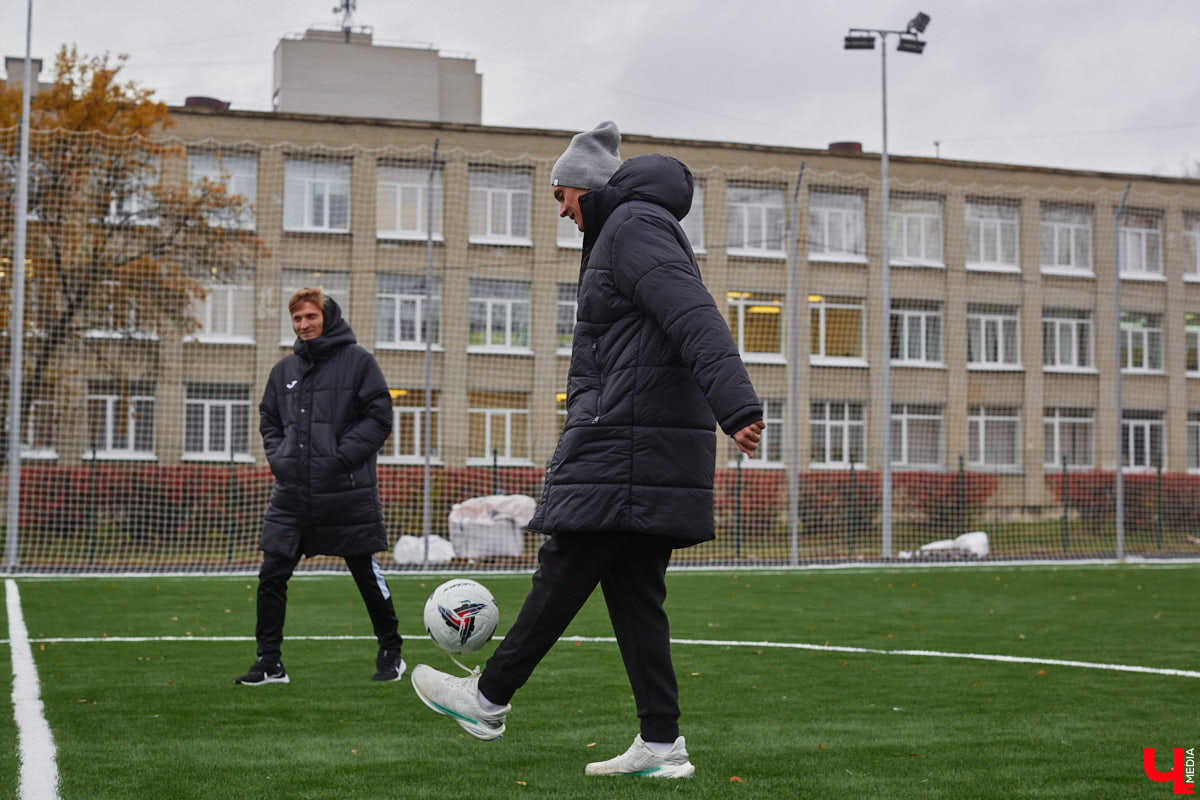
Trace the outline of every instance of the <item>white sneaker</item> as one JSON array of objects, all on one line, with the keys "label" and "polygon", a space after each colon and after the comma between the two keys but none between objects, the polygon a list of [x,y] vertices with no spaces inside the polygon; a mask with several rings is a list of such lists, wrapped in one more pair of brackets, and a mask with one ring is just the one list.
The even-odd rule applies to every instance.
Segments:
[{"label": "white sneaker", "polygon": [[483,710],[478,701],[479,670],[466,677],[455,677],[424,665],[418,665],[412,670],[411,681],[415,692],[425,705],[437,713],[451,717],[468,733],[481,740],[496,740],[505,732],[505,719],[512,706],[507,704],[497,712],[490,713]]},{"label": "white sneaker", "polygon": [[585,776],[614,775],[663,778],[688,778],[694,774],[694,766],[690,763],[686,749],[684,737],[680,736],[675,741],[671,750],[663,755],[657,755],[647,747],[639,733],[630,747],[624,754],[605,761],[589,763],[585,768]]}]

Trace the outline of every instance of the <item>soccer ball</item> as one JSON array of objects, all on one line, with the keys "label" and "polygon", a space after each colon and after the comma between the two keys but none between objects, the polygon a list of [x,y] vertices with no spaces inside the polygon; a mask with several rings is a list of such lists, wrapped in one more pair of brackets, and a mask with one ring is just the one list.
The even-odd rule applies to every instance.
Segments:
[{"label": "soccer ball", "polygon": [[440,648],[452,654],[475,652],[491,639],[497,627],[499,616],[498,606],[491,594],[482,584],[470,579],[452,579],[436,587],[426,602],[424,609],[424,623],[431,638]]}]

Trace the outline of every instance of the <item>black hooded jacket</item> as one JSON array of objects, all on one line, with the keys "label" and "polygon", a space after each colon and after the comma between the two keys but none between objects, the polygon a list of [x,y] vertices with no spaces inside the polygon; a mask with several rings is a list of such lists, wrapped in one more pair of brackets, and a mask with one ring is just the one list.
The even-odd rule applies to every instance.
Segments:
[{"label": "black hooded jacket", "polygon": [[692,173],[679,161],[659,154],[627,159],[602,189],[590,191],[579,198],[585,233],[578,289],[578,308],[567,387],[567,421],[548,468],[542,499],[528,528],[539,532],[625,531],[665,536],[682,547],[714,538],[713,505],[716,423],[729,435],[762,418],[762,410],[728,326],[702,280],[693,252],[679,222],[690,209],[693,192]]},{"label": "black hooded jacket", "polygon": [[272,369],[259,407],[261,432],[266,455],[276,481],[265,516],[260,545],[263,551],[286,555],[354,555],[374,553],[388,548],[376,478],[376,454],[392,430],[392,409],[386,381],[374,357],[358,344],[336,301],[327,298],[324,308],[324,328],[321,336],[307,341],[296,339],[293,354],[284,357]]}]

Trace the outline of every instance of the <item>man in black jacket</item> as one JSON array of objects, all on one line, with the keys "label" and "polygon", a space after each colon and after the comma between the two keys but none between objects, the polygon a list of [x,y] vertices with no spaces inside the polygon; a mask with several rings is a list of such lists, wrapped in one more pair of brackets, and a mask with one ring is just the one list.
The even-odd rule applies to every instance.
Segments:
[{"label": "man in black jacket", "polygon": [[301,556],[330,555],[343,557],[365,602],[378,643],[375,681],[399,681],[405,670],[397,621],[388,586],[373,554],[388,548],[376,478],[376,454],[392,430],[392,409],[386,381],[375,359],[357,342],[337,303],[317,288],[297,290],[288,305],[297,339],[290,354],[272,368],[260,406],[260,427],[266,456],[276,480],[265,516],[260,545],[264,555],[259,575],[256,635],[258,659],[247,673],[234,681],[245,686],[290,682],[281,660],[288,582]]},{"label": "man in black jacket", "polygon": [[568,380],[567,421],[547,471],[541,501],[528,528],[552,535],[542,547],[532,587],[517,618],[481,673],[460,679],[419,664],[411,674],[415,692],[432,710],[451,717],[475,737],[489,741],[503,734],[510,701],[595,589],[600,584],[635,698],[641,731],[624,755],[587,765],[585,774],[690,777],[694,771],[678,728],[678,691],[671,659],[668,619],[663,608],[666,571],[672,551],[714,538],[713,489],[717,423],[747,455],[756,450],[763,429],[762,410],[727,324],[703,282],[690,245],[679,223],[690,208],[694,186],[689,169],[677,160],[659,155],[635,156],[621,165],[616,124],[607,122],[576,136],[551,171],[552,188],[562,216],[571,218],[584,234],[577,315]]}]

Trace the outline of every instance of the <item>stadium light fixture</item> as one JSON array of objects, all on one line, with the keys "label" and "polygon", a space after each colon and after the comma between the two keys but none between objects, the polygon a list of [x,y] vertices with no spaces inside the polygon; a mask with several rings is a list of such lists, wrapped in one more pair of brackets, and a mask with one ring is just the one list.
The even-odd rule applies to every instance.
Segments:
[{"label": "stadium light fixture", "polygon": [[888,148],[887,123],[887,37],[892,34],[898,36],[898,51],[919,54],[923,52],[925,42],[919,38],[930,22],[930,16],[919,11],[908,23],[904,31],[866,28],[850,28],[845,38],[845,49],[874,49],[874,37],[881,39],[882,131],[881,162],[882,179],[880,204],[881,210],[881,260],[882,328],[880,428],[881,462],[881,558],[892,558],[892,526],[891,355],[891,294],[890,289]]}]

